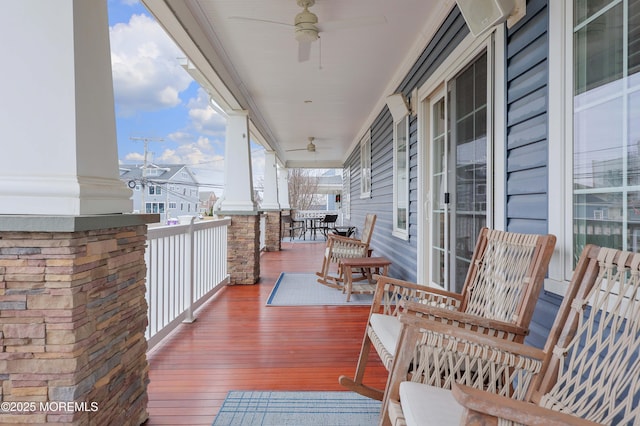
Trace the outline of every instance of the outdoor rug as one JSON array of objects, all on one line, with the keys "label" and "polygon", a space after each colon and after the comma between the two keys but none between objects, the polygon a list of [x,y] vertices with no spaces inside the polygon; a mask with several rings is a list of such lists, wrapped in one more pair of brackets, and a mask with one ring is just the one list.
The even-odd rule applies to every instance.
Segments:
[{"label": "outdoor rug", "polygon": [[214,421],[213,426],[230,426],[235,425],[248,426],[259,425],[284,426],[288,425],[303,426],[367,426],[377,424],[381,405],[380,401],[370,399],[353,392],[323,392],[311,391],[307,392],[235,391],[230,391]]},{"label": "outdoor rug", "polygon": [[373,298],[373,294],[352,294],[350,302],[346,302],[346,295],[340,290],[326,286],[317,282],[318,277],[314,274],[304,273],[288,273],[282,272],[268,298],[266,305],[271,306],[332,305],[371,305]]}]

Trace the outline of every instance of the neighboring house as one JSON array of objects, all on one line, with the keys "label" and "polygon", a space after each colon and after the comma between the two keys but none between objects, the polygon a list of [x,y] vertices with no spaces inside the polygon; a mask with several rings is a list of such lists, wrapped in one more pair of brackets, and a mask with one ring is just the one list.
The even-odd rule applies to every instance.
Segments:
[{"label": "neighboring house", "polygon": [[340,203],[337,197],[341,197],[343,185],[341,173],[341,170],[333,169],[329,169],[320,175],[318,178],[317,197],[313,198],[316,202],[309,208],[312,210],[317,210],[338,211],[340,207]]},{"label": "neighboring house", "polygon": [[209,215],[213,213],[214,206],[218,199],[218,196],[212,191],[203,191],[201,190],[199,195],[200,199],[200,213]]},{"label": "neighboring house", "polygon": [[120,166],[120,179],[126,183],[133,192],[132,198],[134,212],[160,214],[160,222],[166,224],[169,220],[183,215],[194,216],[199,213],[200,201],[198,191],[198,184],[193,174],[185,164],[162,164],[158,165],[150,164],[145,168],[139,165],[128,167]]}]

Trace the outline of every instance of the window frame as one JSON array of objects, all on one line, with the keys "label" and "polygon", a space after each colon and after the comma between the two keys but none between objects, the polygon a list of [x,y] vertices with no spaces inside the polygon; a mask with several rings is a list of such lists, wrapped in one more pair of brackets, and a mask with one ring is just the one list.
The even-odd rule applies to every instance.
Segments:
[{"label": "window frame", "polygon": [[371,198],[371,169],[372,165],[371,152],[371,131],[367,130],[360,140],[360,198]]},{"label": "window frame", "polygon": [[341,196],[341,208],[345,219],[350,219],[351,217],[351,166],[347,165],[343,170],[343,188]]},{"label": "window frame", "polygon": [[[548,277],[545,281],[545,290],[560,295],[564,295],[573,273],[573,247],[574,195],[573,186],[574,124],[574,14],[573,1],[567,2],[549,2],[549,40],[555,40],[555,43],[549,43],[549,100],[548,104],[549,152],[549,191],[548,232],[556,235],[559,254],[552,257],[548,272]],[[564,141],[564,143],[554,143],[550,141]],[[622,36],[627,37],[628,33]]]},{"label": "window frame", "polygon": [[[407,113],[395,120],[393,126],[393,224],[392,235],[400,239],[409,240],[409,229],[410,193],[409,189],[410,173],[410,136],[409,132],[411,115]],[[399,226],[400,214],[400,197],[401,193],[406,201],[404,213],[404,228]],[[401,147],[398,136],[400,127],[403,127],[405,138],[404,151],[402,154],[399,150]],[[401,185],[398,180],[400,176],[399,171],[399,162],[404,161],[405,173],[404,183]]]}]

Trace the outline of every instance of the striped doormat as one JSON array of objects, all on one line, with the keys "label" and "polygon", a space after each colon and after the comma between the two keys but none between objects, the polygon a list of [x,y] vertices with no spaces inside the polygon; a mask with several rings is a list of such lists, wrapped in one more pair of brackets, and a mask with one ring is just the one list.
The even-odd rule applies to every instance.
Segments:
[{"label": "striped doormat", "polygon": [[379,423],[380,401],[369,399],[353,392],[330,391],[332,392],[304,391],[297,392],[293,391],[276,392],[272,391],[230,391],[212,425],[217,426],[228,426],[235,425],[248,426],[259,425],[284,426],[288,425],[305,426],[367,426]]}]

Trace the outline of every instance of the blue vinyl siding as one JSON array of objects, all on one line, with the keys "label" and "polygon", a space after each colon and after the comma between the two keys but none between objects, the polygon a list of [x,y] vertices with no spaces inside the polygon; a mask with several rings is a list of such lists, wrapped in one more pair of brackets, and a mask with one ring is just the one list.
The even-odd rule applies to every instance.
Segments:
[{"label": "blue vinyl siding", "polygon": [[[529,0],[527,4],[526,17],[507,32],[507,147],[506,158],[507,192],[506,208],[507,230],[515,232],[534,233],[548,233],[548,227],[548,75],[548,17],[547,0]],[[560,296],[542,290],[530,326],[530,333],[524,342],[539,348],[543,347],[562,300]]]},{"label": "blue vinyl siding", "polygon": [[546,0],[533,0],[527,2],[527,12],[525,17],[507,32],[507,137],[506,168],[507,196],[506,205],[507,231],[547,233],[548,205],[548,120],[547,116],[548,96],[548,39],[547,35],[548,21]]},{"label": "blue vinyl siding", "polygon": [[[391,276],[413,281],[417,280],[417,224],[420,219],[417,217],[419,188],[418,175],[417,138],[418,120],[416,115],[410,116],[409,131],[409,240],[403,240],[392,235],[393,225],[393,120],[388,108],[384,107],[371,126],[372,156],[372,185],[370,198],[361,199],[359,190],[360,166],[359,147],[349,156],[345,167],[350,167],[352,180],[351,213],[350,223],[361,227],[366,213],[372,212],[378,215],[372,239],[374,254],[390,258],[393,262],[390,272]],[[395,91],[404,93],[408,98],[413,89],[421,86],[469,33],[467,26],[458,9],[454,7],[416,62]]]}]

